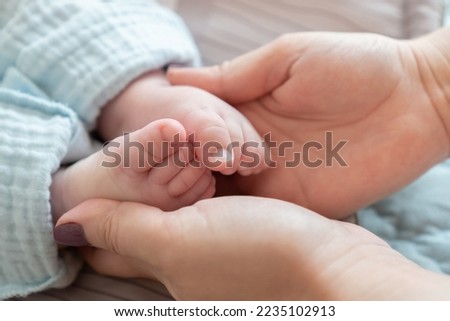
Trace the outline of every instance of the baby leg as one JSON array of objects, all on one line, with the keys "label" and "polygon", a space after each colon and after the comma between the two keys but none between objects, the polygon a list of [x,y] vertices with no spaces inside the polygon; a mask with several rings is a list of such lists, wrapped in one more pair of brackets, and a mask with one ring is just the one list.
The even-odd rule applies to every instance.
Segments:
[{"label": "baby leg", "polygon": [[199,200],[212,197],[215,192],[215,180],[211,172],[194,159],[194,154],[187,144],[182,144],[186,139],[186,131],[180,123],[170,118],[153,122],[143,128],[132,133],[115,139],[98,152],[66,169],[64,174],[66,183],[64,187],[65,208],[69,209],[86,200],[96,198],[104,198],[124,201],[144,203],[168,211],[192,204]]}]

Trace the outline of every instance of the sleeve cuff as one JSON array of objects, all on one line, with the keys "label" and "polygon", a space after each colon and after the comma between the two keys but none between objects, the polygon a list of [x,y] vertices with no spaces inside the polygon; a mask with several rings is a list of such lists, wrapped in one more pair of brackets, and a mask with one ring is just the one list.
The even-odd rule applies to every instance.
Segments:
[{"label": "sleeve cuff", "polygon": [[[56,1],[52,2],[35,0],[18,8],[15,17],[5,26],[0,35],[0,44],[4,55],[3,72],[6,68],[5,63],[12,63],[52,99],[62,103],[73,109],[88,127],[92,127],[101,107],[125,88],[127,84],[145,72],[163,67],[168,64],[199,65],[199,55],[191,37],[181,19],[170,11],[148,0],[112,1]],[[3,68],[0,62],[0,73]]]},{"label": "sleeve cuff", "polygon": [[52,287],[64,287],[72,282],[81,266],[81,261],[72,253],[67,251],[59,252],[52,236],[53,227],[50,204],[50,194],[51,176],[59,167],[59,163],[66,153],[76,125],[76,115],[63,106],[11,90],[0,89],[0,225],[0,299],[16,296],[21,296]]}]

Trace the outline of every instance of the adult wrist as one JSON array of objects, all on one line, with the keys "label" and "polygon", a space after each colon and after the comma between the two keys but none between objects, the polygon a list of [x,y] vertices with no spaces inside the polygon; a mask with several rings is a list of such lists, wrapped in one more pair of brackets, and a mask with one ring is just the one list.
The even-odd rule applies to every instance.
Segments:
[{"label": "adult wrist", "polygon": [[446,27],[428,35],[410,42],[412,50],[415,56],[418,70],[424,90],[426,91],[433,107],[439,116],[447,134],[448,141],[450,146],[450,39],[450,27]]},{"label": "adult wrist", "polygon": [[[310,242],[317,243],[310,246],[315,249],[314,255],[294,255],[294,266],[291,270],[292,278],[289,283],[296,284],[296,280],[307,282],[298,284],[294,288],[298,290],[296,299],[333,300],[362,300],[366,301],[381,300],[450,300],[450,277],[438,274],[424,269],[411,261],[390,247],[385,242],[374,235],[358,226],[351,224],[328,221],[332,224],[322,223],[321,229],[327,228],[329,232],[326,236],[318,239],[309,238]],[[302,244],[290,242],[295,245],[292,252],[302,253],[304,249]],[[309,269],[310,278],[304,278]],[[336,224],[342,225],[338,229]],[[306,298],[301,295],[308,294]],[[314,224],[309,225],[314,229]],[[340,228],[346,225],[345,229]]]},{"label": "adult wrist", "polygon": [[388,247],[374,246],[370,248],[361,247],[361,251],[355,251],[349,255],[349,260],[346,261],[348,268],[341,273],[342,277],[338,277],[333,285],[335,291],[331,292],[330,300],[356,300],[373,301],[392,300],[396,301],[417,300],[450,300],[450,277],[442,275],[426,270],[404,257],[399,253]]},{"label": "adult wrist", "polygon": [[392,271],[390,279],[386,278],[384,284],[380,286],[380,290],[384,289],[384,295],[379,290],[370,300],[399,300],[420,301],[443,300],[450,300],[450,277],[427,270],[402,257],[403,262],[400,261],[399,264],[392,264],[389,269]]}]

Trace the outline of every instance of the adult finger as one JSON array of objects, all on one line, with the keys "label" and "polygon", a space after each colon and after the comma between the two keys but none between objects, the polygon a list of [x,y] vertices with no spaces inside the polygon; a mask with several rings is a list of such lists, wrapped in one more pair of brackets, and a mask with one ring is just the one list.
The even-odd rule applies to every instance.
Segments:
[{"label": "adult finger", "polygon": [[79,249],[80,254],[88,265],[98,273],[102,275],[106,275],[124,278],[155,278],[144,261],[127,256],[121,256],[110,251],[91,247],[84,247]]},{"label": "adult finger", "polygon": [[300,39],[298,34],[287,34],[268,44],[233,60],[216,66],[197,69],[191,68],[169,68],[167,75],[169,81],[174,85],[188,85],[198,87],[208,91],[232,104],[241,104],[256,99],[269,93],[275,89],[288,79],[290,67],[294,63],[298,56]]},{"label": "adult finger", "polygon": [[107,200],[89,200],[69,211],[61,217],[54,230],[54,238],[60,245],[75,246],[92,246],[112,252],[116,254],[146,260],[151,267],[159,261],[164,255],[170,245],[171,225],[167,223],[171,218],[169,213],[164,213],[159,209],[136,203],[130,203]]}]

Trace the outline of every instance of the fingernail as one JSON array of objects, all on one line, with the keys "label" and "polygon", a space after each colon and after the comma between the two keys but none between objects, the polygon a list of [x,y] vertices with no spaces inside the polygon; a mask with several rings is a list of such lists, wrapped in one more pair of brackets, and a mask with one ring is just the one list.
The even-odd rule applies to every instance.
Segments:
[{"label": "fingernail", "polygon": [[86,240],[85,236],[84,231],[81,225],[73,223],[69,223],[67,224],[60,225],[55,228],[53,232],[54,238],[57,243],[61,245],[77,247],[88,246],[91,244]]}]

